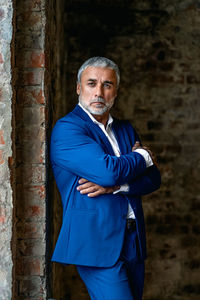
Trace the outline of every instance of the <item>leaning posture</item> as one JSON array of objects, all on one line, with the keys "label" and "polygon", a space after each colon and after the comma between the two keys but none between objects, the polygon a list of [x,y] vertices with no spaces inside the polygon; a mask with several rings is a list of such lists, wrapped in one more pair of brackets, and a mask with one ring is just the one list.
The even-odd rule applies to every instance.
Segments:
[{"label": "leaning posture", "polygon": [[118,66],[112,61],[103,57],[93,57],[86,61],[78,71],[77,90],[79,101],[74,110],[62,118],[58,120],[53,130],[51,140],[51,162],[56,182],[61,195],[63,207],[63,222],[54,252],[52,260],[64,264],[74,264],[86,286],[92,300],[142,300],[144,280],[144,262],[146,255],[145,228],[141,196],[157,190],[160,186],[160,174],[154,161],[152,154],[146,147],[142,147],[140,139],[136,131],[128,121],[117,120],[111,116],[110,111],[116,98],[120,79]]}]

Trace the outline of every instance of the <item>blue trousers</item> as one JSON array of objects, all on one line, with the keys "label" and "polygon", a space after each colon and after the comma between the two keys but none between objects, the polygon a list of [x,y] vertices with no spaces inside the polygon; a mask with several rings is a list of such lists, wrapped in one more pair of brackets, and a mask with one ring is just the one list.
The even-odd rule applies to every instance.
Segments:
[{"label": "blue trousers", "polygon": [[89,294],[92,300],[141,300],[143,291],[144,281],[144,261],[139,259],[139,253],[137,235],[136,231],[131,232],[126,230],[123,247],[120,257],[114,266],[108,268],[96,267],[76,266],[80,276],[84,282],[87,288]]}]

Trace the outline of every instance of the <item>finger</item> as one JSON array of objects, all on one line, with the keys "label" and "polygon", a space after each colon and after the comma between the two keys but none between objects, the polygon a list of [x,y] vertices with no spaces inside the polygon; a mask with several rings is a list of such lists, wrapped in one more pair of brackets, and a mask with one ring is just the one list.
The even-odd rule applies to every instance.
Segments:
[{"label": "finger", "polygon": [[88,182],[88,180],[83,178],[81,178],[78,182],[80,184],[84,184],[82,183]]},{"label": "finger", "polygon": [[100,190],[96,191],[93,192],[89,193],[88,192],[88,197],[96,197],[100,195],[105,194]]},{"label": "finger", "polygon": [[138,141],[137,140],[132,148],[132,152],[133,151],[140,147],[140,142]]},{"label": "finger", "polygon": [[77,189],[78,190],[80,191],[91,187],[96,187],[97,185],[91,182],[88,182],[84,183],[78,186]]},{"label": "finger", "polygon": [[91,187],[84,189],[79,192],[82,194],[86,194],[93,193],[99,191],[94,187]]}]

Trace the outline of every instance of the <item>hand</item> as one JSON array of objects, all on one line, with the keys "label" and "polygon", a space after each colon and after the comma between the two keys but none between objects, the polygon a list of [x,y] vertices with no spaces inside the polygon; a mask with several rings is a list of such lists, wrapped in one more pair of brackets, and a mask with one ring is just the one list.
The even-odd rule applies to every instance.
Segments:
[{"label": "hand", "polygon": [[142,148],[140,142],[138,141],[137,140],[132,148],[132,152],[139,148]]},{"label": "hand", "polygon": [[83,178],[82,178],[77,182],[80,184],[77,188],[78,192],[79,190],[81,194],[87,194],[88,197],[96,197],[100,195],[111,193],[112,193],[120,188],[119,186],[109,187],[103,187],[99,185],[89,181]]},{"label": "hand", "polygon": [[157,166],[157,162],[155,154],[147,147],[145,146],[141,146],[140,142],[138,141],[137,140],[132,148],[132,152],[136,150],[137,149],[143,149],[147,151],[151,157],[152,160],[155,165]]},{"label": "hand", "polygon": [[157,160],[155,155],[148,147],[144,146],[142,148],[148,152],[152,159],[153,163],[153,164],[157,166]]}]

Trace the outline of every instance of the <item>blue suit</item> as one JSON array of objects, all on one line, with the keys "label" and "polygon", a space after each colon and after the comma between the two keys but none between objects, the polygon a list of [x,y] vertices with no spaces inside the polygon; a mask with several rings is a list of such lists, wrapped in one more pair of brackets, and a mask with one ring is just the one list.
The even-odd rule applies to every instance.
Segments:
[{"label": "blue suit", "polygon": [[[66,264],[72,264],[85,266],[110,267],[114,265],[119,258],[122,249],[125,231],[126,219],[128,203],[130,203],[134,211],[136,219],[140,253],[141,260],[146,258],[146,248],[144,219],[141,198],[142,195],[150,193],[159,188],[160,184],[160,174],[155,165],[146,169],[145,159],[138,153],[132,151],[132,147],[139,138],[136,132],[128,121],[121,121],[114,119],[112,127],[120,148],[121,153],[121,157],[116,157],[108,140],[98,125],[94,124],[87,114],[77,105],[73,111],[61,119],[57,121],[52,133],[51,144],[51,162],[56,182],[61,195],[63,207],[63,222],[52,259],[54,261]],[[85,178],[90,181],[105,187],[110,186],[121,185],[125,183],[129,183],[130,189],[128,193],[106,194],[91,198],[81,194],[76,190],[79,178]]]}]

